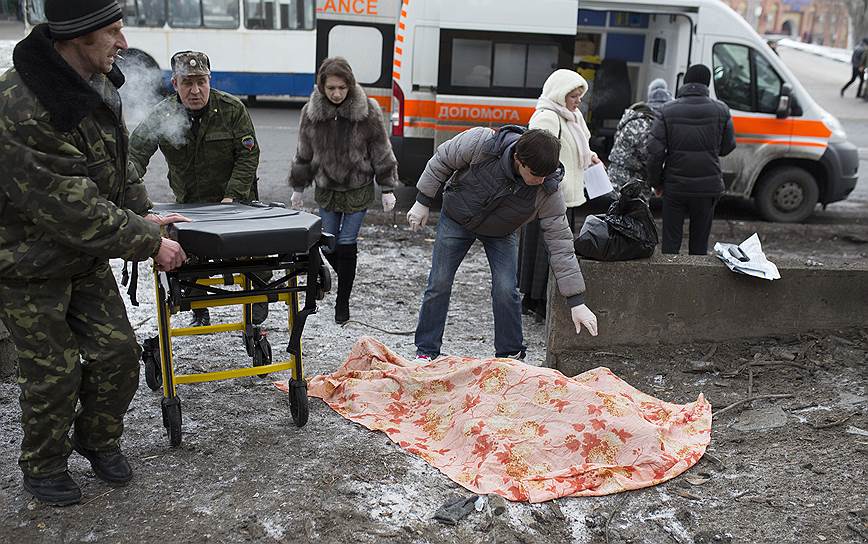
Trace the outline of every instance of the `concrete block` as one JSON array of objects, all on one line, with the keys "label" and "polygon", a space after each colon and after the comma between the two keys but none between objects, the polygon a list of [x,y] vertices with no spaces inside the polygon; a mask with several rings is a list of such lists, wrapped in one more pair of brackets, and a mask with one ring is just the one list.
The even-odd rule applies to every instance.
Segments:
[{"label": "concrete block", "polygon": [[803,261],[774,259],[782,279],[770,281],[731,272],[714,256],[677,256],[656,254],[648,259],[618,262],[580,261],[587,287],[586,304],[598,317],[599,335],[592,338],[586,331],[576,335],[565,299],[556,291],[554,277],[549,278],[547,321],[547,364],[569,375],[571,369],[560,368],[558,359],[561,355],[584,350],[603,350],[615,345],[639,345],[718,341],[845,328],[868,324],[868,264],[863,262],[806,266]]}]

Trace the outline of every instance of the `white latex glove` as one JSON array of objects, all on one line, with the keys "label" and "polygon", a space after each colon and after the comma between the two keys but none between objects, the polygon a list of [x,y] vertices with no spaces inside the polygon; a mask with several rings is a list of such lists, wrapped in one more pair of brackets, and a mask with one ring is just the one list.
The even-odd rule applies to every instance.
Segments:
[{"label": "white latex glove", "polygon": [[571,316],[576,329],[576,333],[580,335],[583,325],[590,332],[591,336],[597,336],[598,332],[597,323],[597,319],[595,315],[584,303],[571,309]]},{"label": "white latex glove", "polygon": [[303,192],[293,191],[292,195],[290,200],[292,208],[297,209],[301,209],[303,206]]},{"label": "white latex glove", "polygon": [[429,207],[424,205],[416,201],[407,214],[407,220],[412,231],[416,231],[421,227],[426,225],[429,215]]},{"label": "white latex glove", "polygon": [[382,199],[383,211],[386,212],[392,211],[394,209],[396,202],[396,198],[394,193],[382,193]]}]

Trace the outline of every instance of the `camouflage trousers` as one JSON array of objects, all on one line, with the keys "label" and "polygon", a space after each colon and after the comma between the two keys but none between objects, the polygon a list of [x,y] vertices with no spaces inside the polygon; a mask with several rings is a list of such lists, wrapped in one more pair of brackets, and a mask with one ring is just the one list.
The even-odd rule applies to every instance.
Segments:
[{"label": "camouflage trousers", "polygon": [[0,280],[0,315],[10,331],[19,355],[20,402],[24,435],[19,463],[24,474],[40,477],[61,473],[67,469],[67,459],[72,450],[69,432],[73,426],[77,439],[85,448],[99,451],[116,448],[123,430],[123,418],[138,386],[140,349],[131,326],[113,274],[107,262],[97,264],[89,273],[62,279],[32,280]]}]

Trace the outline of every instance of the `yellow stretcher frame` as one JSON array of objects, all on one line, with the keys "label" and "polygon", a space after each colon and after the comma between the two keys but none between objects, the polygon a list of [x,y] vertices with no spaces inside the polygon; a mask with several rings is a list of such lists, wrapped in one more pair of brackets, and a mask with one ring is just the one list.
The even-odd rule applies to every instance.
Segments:
[{"label": "yellow stretcher frame", "polygon": [[[153,270],[158,323],[158,338],[153,339],[149,362],[147,346],[143,355],[148,385],[154,390],[162,388],[163,423],[167,430],[170,446],[177,447],[181,442],[181,404],[177,385],[223,380],[290,370],[289,391],[290,411],[296,425],[301,428],[307,421],[309,412],[306,385],[302,360],[301,335],[306,318],[317,310],[316,300],[321,300],[330,287],[328,271],[322,264],[318,244],[305,256],[274,257],[255,259],[224,260],[186,267],[170,273]],[[242,331],[248,355],[253,358],[253,366],[187,374],[176,374],[173,359],[172,338],[177,337],[220,333]],[[271,358],[271,346],[259,327],[251,322],[251,304],[283,302],[288,306],[287,326],[290,333],[288,360],[273,362]],[[196,327],[171,327],[171,316],[179,311],[237,305],[242,307],[241,321]],[[259,280],[255,287],[250,279],[256,272],[275,271],[282,277],[271,281]],[[206,294],[182,295],[182,287],[202,286]],[[300,295],[305,292],[305,308],[300,308]],[[225,287],[241,286],[241,291],[229,291]],[[306,275],[305,285],[299,285],[298,277]],[[162,379],[156,384],[156,376]]]}]

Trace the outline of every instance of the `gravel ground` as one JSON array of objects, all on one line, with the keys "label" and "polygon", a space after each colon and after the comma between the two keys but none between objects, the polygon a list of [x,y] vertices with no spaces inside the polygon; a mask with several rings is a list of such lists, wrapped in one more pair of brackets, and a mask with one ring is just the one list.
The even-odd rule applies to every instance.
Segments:
[{"label": "gravel ground", "polygon": [[[82,504],[64,509],[42,506],[22,491],[16,461],[21,436],[16,385],[0,383],[0,474],[0,542],[431,542],[625,542],[646,543],[775,542],[863,542],[868,535],[868,502],[865,494],[868,429],[868,328],[829,333],[747,340],[716,345],[694,344],[575,353],[585,367],[606,366],[633,385],[666,401],[688,402],[703,392],[717,410],[746,396],[749,387],[754,394],[794,394],[792,398],[761,400],[716,417],[709,454],[683,476],[653,488],[608,497],[564,499],[536,505],[510,503],[502,516],[474,513],[454,528],[432,521],[433,512],[452,494],[463,490],[421,460],[402,451],[385,437],[343,419],[317,399],[311,399],[310,423],[298,430],[291,422],[286,397],[268,380],[255,377],[178,387],[183,403],[183,444],[169,449],[160,414],[160,394],[149,391],[143,379],[128,416],[123,445],[137,475],[128,487],[114,490],[95,478],[86,461],[74,454],[69,467],[85,493]],[[351,311],[356,320],[392,332],[412,331],[430,262],[433,228],[414,234],[373,213],[362,232],[359,274]],[[478,244],[459,269],[443,352],[482,357],[493,354],[488,265]],[[304,360],[308,376],[335,371],[359,335],[373,335],[404,356],[413,356],[412,335],[383,333],[359,322],[340,327],[333,323],[333,295],[328,295],[304,329]],[[245,365],[248,360],[238,337],[230,334],[176,338],[174,345],[178,373]],[[138,307],[129,306],[130,319],[141,339],[156,334],[152,278],[143,264]],[[852,258],[865,259],[864,245],[852,247],[836,233],[817,233],[806,258],[825,259],[851,251]],[[285,306],[274,305],[266,326],[278,357],[287,343]],[[544,362],[544,326],[524,317],[530,365]],[[804,246],[804,232],[790,239],[782,235],[765,245],[787,253]],[[767,360],[790,365],[744,366]],[[782,426],[756,431],[757,422]],[[229,311],[214,311],[215,320],[226,319]]]}]

